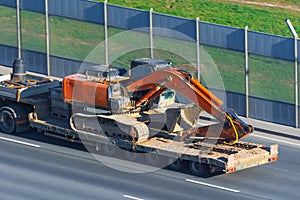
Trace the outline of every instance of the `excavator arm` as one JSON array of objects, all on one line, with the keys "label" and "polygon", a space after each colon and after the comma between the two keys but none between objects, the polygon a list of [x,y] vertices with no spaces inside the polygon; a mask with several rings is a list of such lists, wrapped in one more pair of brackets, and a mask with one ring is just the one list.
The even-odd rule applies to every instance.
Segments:
[{"label": "excavator arm", "polygon": [[197,128],[191,132],[189,130],[189,136],[206,137],[219,137],[224,139],[228,142],[236,142],[240,138],[244,137],[252,132],[253,132],[253,127],[247,124],[237,116],[237,114],[232,110],[228,109],[224,106],[222,101],[215,96],[195,79],[187,73],[172,68],[170,69],[166,69],[154,72],[145,77],[130,84],[126,87],[129,93],[141,90],[149,90],[149,92],[139,99],[135,106],[140,106],[145,101],[147,101],[152,98],[153,99],[158,96],[167,88],[172,89],[180,93],[204,110],[219,120],[221,123],[217,125]]}]

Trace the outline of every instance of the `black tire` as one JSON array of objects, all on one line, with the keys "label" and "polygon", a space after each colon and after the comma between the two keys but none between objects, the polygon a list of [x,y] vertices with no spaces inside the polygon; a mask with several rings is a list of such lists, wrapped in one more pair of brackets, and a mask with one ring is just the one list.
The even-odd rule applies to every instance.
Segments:
[{"label": "black tire", "polygon": [[116,154],[117,152],[117,147],[116,149],[115,145],[105,144],[102,146],[102,152],[107,156],[112,156]]},{"label": "black tire", "polygon": [[146,162],[151,165],[154,166],[156,166],[160,164],[160,158],[158,154],[154,153],[146,153],[145,156]]},{"label": "black tire", "polygon": [[190,161],[189,166],[190,172],[195,175],[197,176],[201,176],[210,174],[210,169],[209,165],[200,163],[197,161]]},{"label": "black tire", "polygon": [[1,131],[3,131],[5,133],[10,134],[14,132],[15,132],[16,127],[15,120],[15,119],[11,111],[4,109],[0,112],[0,127]]},{"label": "black tire", "polygon": [[175,159],[177,160],[171,159],[170,160],[170,164],[168,166],[169,169],[177,171],[181,169],[183,165],[183,161],[180,159]]},{"label": "black tire", "polygon": [[102,148],[101,144],[97,143],[95,146],[95,148],[96,152],[100,152],[102,149]]},{"label": "black tire", "polygon": [[134,161],[138,159],[138,153],[133,151],[129,151],[125,149],[124,148],[123,152],[125,159],[129,161]]}]

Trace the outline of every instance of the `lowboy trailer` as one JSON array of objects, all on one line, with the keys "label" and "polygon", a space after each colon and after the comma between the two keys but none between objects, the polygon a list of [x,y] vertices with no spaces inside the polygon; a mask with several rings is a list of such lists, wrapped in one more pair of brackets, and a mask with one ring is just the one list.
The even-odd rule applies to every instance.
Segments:
[{"label": "lowboy trailer", "polygon": [[[99,66],[93,66],[82,74],[77,74],[65,77],[63,82],[43,77],[30,75],[23,70],[16,72],[15,66],[22,67],[22,60],[15,60],[14,67],[14,74],[0,75],[0,131],[10,134],[17,132],[23,132],[33,128],[46,135],[74,142],[90,144],[107,155],[113,155],[116,149],[120,147],[128,156],[127,152],[141,153],[149,165],[156,165],[166,162],[170,169],[178,170],[186,163],[192,173],[199,176],[217,171],[228,173],[276,161],[278,157],[278,144],[268,146],[240,141],[238,140],[248,135],[255,129],[243,121],[231,110],[224,107],[221,101],[188,74],[188,73],[172,68],[170,62],[150,59],[138,59],[131,62],[133,71],[128,75],[124,74],[118,74],[118,68]],[[199,127],[197,124],[200,114],[203,110],[209,113],[219,120],[221,124],[210,125]],[[179,92],[186,96],[192,103],[187,105],[175,101],[175,91]],[[102,72],[110,76],[105,78]],[[145,72],[149,73],[144,75],[139,72]],[[94,90],[94,95],[89,91]],[[129,159],[134,161],[135,157]]]}]

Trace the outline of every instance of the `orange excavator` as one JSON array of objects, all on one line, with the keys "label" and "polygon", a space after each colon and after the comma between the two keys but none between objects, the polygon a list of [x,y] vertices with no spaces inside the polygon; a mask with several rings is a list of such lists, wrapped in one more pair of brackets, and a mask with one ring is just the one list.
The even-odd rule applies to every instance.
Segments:
[{"label": "orange excavator", "polygon": [[[63,84],[63,89],[64,101],[75,106],[84,104],[85,109],[85,113],[74,113],[70,120],[71,127],[76,130],[80,129],[85,130],[97,130],[100,126],[101,131],[107,134],[114,132],[117,136],[121,130],[124,134],[119,137],[126,137],[137,142],[142,142],[158,133],[162,133],[183,139],[187,137],[202,138],[217,138],[228,143],[233,143],[253,132],[253,127],[242,121],[234,111],[225,107],[222,101],[215,96],[188,73],[171,67],[171,63],[163,60],[145,59],[137,59],[131,62],[131,69],[129,73],[120,75],[120,69],[115,67],[93,66],[91,71],[88,69],[81,74],[76,74],[65,77]],[[207,126],[197,127],[198,121],[200,114],[203,110],[215,117],[220,123]],[[175,103],[176,91],[187,98],[191,103],[187,104]],[[97,117],[96,124],[90,119]],[[118,129],[111,131],[118,126]]]}]

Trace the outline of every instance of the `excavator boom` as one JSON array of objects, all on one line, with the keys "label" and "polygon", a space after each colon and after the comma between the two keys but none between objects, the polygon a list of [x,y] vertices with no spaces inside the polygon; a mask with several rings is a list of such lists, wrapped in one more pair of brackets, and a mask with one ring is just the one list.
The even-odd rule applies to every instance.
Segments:
[{"label": "excavator boom", "polygon": [[[236,141],[240,138],[244,137],[252,132],[253,132],[253,127],[247,124],[237,116],[234,111],[228,109],[224,106],[222,101],[215,96],[195,79],[185,72],[179,71],[173,68],[170,68],[154,72],[145,77],[130,84],[126,87],[129,92],[135,92],[135,91],[148,89],[150,90],[142,99],[146,100],[151,98],[151,95],[158,95],[163,92],[167,88],[172,89],[180,93],[204,110],[216,118],[221,122],[223,126],[218,125],[214,128],[204,127],[197,129],[195,136],[218,136],[225,139],[226,141],[231,142]],[[220,132],[219,134],[215,132]],[[215,131],[218,129],[219,131]]]}]

